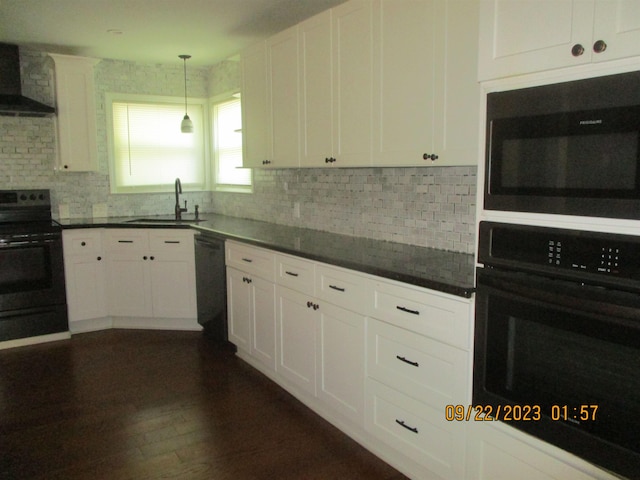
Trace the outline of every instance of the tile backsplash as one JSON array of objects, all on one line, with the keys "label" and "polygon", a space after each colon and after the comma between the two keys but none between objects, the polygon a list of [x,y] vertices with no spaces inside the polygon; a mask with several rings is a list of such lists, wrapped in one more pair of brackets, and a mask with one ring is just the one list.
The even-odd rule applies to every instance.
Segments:
[{"label": "tile backsplash", "polygon": [[[199,203],[201,212],[212,212],[377,239],[471,253],[474,247],[476,167],[416,167],[409,168],[310,169],[254,170],[254,193],[192,192],[183,195],[191,207]],[[145,64],[103,59],[95,68],[99,163],[99,172],[58,172],[54,170],[56,149],[54,121],[49,118],[0,117],[0,188],[51,188],[55,216],[59,205],[64,205],[72,218],[91,217],[94,205],[105,205],[110,216],[132,215],[171,214],[175,199],[172,193],[159,194],[111,195],[109,185],[104,94],[109,91],[161,95],[183,95],[183,66],[178,61],[169,65]],[[54,105],[53,86],[53,61],[43,52],[20,49],[24,94],[49,105]],[[189,69],[189,95],[205,97],[236,89],[239,83],[238,62],[228,61],[208,69]]]}]

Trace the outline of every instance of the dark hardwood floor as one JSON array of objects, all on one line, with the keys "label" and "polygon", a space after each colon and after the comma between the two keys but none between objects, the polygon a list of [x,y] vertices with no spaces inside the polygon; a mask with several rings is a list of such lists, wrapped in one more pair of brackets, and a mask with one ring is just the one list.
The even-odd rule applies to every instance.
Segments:
[{"label": "dark hardwood floor", "polygon": [[0,351],[0,479],[137,479],[335,479],[398,480],[406,478],[316,415],[291,396],[226,350],[207,341],[199,332],[108,330],[74,336],[69,340]]}]

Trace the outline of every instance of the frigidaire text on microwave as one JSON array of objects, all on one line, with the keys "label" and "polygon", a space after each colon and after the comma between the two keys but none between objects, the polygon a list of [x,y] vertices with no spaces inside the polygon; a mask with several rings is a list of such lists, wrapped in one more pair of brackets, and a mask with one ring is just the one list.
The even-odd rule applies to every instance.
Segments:
[{"label": "frigidaire text on microwave", "polygon": [[484,208],[488,210],[514,211],[631,219],[640,219],[640,71],[514,90],[487,94],[486,169],[484,195]]}]

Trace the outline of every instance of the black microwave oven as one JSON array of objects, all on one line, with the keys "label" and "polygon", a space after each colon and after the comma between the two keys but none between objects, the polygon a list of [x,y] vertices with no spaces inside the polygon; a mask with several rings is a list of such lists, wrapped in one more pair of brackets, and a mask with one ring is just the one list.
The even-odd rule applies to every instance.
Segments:
[{"label": "black microwave oven", "polygon": [[484,193],[484,209],[492,210],[632,219],[640,219],[640,71],[632,72],[507,91],[488,93],[487,100],[486,163]]}]

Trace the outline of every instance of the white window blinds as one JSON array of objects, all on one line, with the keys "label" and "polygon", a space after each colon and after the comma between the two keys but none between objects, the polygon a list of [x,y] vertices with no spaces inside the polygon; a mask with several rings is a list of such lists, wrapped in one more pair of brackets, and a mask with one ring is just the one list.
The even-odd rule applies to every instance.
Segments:
[{"label": "white window blinds", "polygon": [[188,113],[195,126],[194,133],[186,134],[180,132],[180,123],[184,115],[184,105],[113,101],[112,105],[113,121],[113,145],[114,191],[120,192],[137,191],[167,191],[168,187],[173,188],[174,179],[179,177],[183,185],[192,190],[201,190],[205,188],[205,150],[203,105],[194,104],[189,106]]}]

